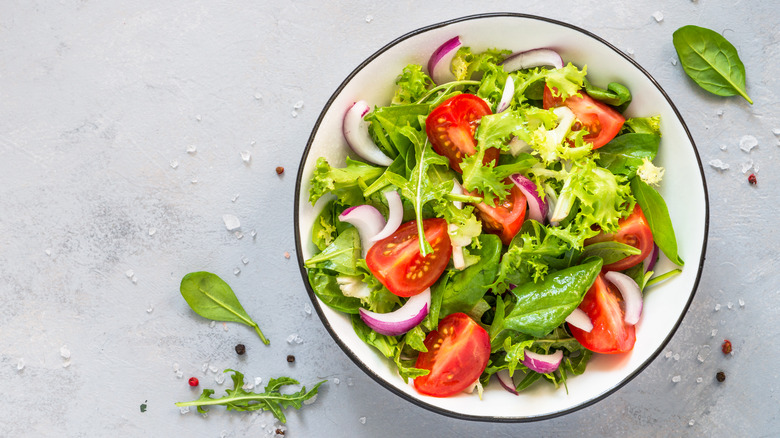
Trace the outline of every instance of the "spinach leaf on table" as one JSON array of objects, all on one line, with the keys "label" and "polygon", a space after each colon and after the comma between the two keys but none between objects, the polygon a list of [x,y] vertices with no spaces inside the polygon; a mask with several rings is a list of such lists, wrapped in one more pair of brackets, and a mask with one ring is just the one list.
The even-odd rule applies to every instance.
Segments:
[{"label": "spinach leaf on table", "polygon": [[691,25],[687,25],[676,30],[673,35],[673,43],[685,72],[690,77],[700,86],[707,91],[720,96],[730,96],[738,94],[752,104],[753,102],[747,94],[745,86],[745,67],[738,55],[736,48],[720,34],[710,29]]},{"label": "spinach leaf on table", "polygon": [[180,292],[192,310],[205,318],[220,321],[238,322],[249,326],[255,329],[264,344],[269,345],[269,341],[263,334],[256,323],[250,318],[227,283],[218,276],[210,272],[200,271],[189,273],[183,277],[180,287]]}]

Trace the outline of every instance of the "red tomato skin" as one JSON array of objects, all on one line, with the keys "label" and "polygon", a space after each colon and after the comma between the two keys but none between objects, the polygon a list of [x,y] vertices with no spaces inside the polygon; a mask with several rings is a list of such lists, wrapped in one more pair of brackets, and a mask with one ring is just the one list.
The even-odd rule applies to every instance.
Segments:
[{"label": "red tomato skin", "polygon": [[525,219],[527,207],[527,201],[525,196],[522,192],[516,185],[513,184],[509,194],[503,202],[497,202],[497,206],[490,206],[484,203],[477,204],[475,212],[482,222],[484,232],[498,235],[504,245],[509,245],[514,237],[519,231]]},{"label": "red tomato skin", "polygon": [[[457,172],[462,173],[460,165],[463,156],[475,154],[477,143],[474,134],[482,116],[492,114],[489,105],[481,98],[472,94],[463,93],[449,98],[434,109],[426,119],[426,132],[434,150],[440,155],[447,157],[451,168]],[[485,153],[482,163],[486,164],[492,161],[497,162],[500,151],[495,148],[490,148]]]},{"label": "red tomato skin", "polygon": [[615,354],[627,352],[633,349],[636,340],[635,327],[624,322],[624,313],[621,307],[622,298],[604,278],[602,272],[596,279],[579,306],[591,319],[594,328],[588,333],[569,324],[569,329],[576,340],[586,348],[596,353]]},{"label": "red tomato skin", "polygon": [[458,394],[468,387],[478,379],[487,365],[491,349],[489,336],[486,330],[480,326],[464,313],[454,313],[446,317],[439,322],[438,329],[430,332],[425,339],[424,343],[429,352],[420,352],[414,367],[431,370],[428,375],[418,377],[414,379],[414,387],[420,394],[438,397],[448,397]]},{"label": "red tomato skin", "polygon": [[434,251],[425,257],[421,257],[416,221],[410,221],[403,224],[390,236],[375,243],[368,251],[366,257],[366,263],[369,269],[376,278],[394,294],[403,297],[413,296],[423,291],[435,283],[446,268],[452,251],[451,243],[447,230],[447,224],[444,219],[436,218],[422,220],[426,239],[430,244]]},{"label": "red tomato skin", "polygon": [[601,271],[622,271],[630,268],[640,263],[650,255],[653,250],[654,239],[647,220],[638,202],[629,216],[619,221],[619,229],[617,233],[603,233],[585,241],[586,245],[593,243],[607,241],[614,241],[630,245],[641,250],[641,253],[637,255],[632,255],[613,263],[603,266]]},{"label": "red tomato skin", "polygon": [[591,142],[594,150],[604,146],[616,136],[625,122],[623,115],[609,106],[590,97],[584,90],[579,90],[580,96],[570,96],[566,100],[553,96],[549,87],[545,86],[543,100],[543,105],[545,109],[561,106],[567,106],[575,115],[577,119],[590,133],[582,138],[587,142]]}]

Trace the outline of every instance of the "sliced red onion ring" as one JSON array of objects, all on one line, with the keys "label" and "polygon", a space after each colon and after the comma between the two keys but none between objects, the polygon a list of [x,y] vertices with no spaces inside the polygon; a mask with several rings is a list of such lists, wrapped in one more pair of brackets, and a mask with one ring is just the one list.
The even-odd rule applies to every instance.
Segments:
[{"label": "sliced red onion ring", "polygon": [[392,190],[384,193],[388,202],[389,210],[387,221],[383,229],[368,240],[373,243],[390,236],[397,230],[401,223],[403,218],[403,205],[400,196],[397,191]]},{"label": "sliced red onion ring", "polygon": [[509,374],[509,371],[506,369],[502,369],[495,374],[501,386],[509,392],[515,395],[519,395],[515,385],[512,378]]},{"label": "sliced red onion ring", "polygon": [[558,369],[563,357],[563,351],[558,349],[555,353],[549,354],[541,354],[533,352],[525,348],[524,357],[522,363],[530,369],[539,373],[544,373],[542,374],[550,373]]},{"label": "sliced red onion ring", "polygon": [[349,223],[356,227],[360,236],[363,258],[372,244],[371,238],[380,232],[385,226],[385,219],[379,211],[374,207],[370,205],[365,204],[348,208],[339,216],[339,220]]},{"label": "sliced red onion ring", "polygon": [[[454,186],[453,184],[453,188],[451,191],[452,194],[460,195],[464,195],[464,190],[462,186],[457,179],[453,178]],[[453,205],[458,209],[463,209],[464,205],[462,201],[453,201]]]},{"label": "sliced red onion ring", "polygon": [[551,66],[557,68],[563,68],[563,62],[561,56],[553,50],[549,49],[536,49],[513,54],[503,61],[502,65],[507,72],[542,66]]},{"label": "sliced red onion ring", "polygon": [[411,297],[402,307],[392,312],[382,314],[369,311],[363,308],[359,309],[360,316],[366,325],[378,333],[390,336],[396,336],[407,332],[419,324],[429,312],[431,297],[430,287],[420,293]]},{"label": "sliced red onion ring", "polygon": [[385,166],[392,164],[392,160],[383,153],[374,143],[368,131],[368,124],[363,118],[370,110],[370,106],[363,100],[354,103],[345,114],[342,127],[344,136],[348,144],[353,151],[362,158],[374,164]]},{"label": "sliced red onion ring", "polygon": [[538,193],[536,184],[522,174],[515,174],[510,177],[515,184],[524,194],[528,203],[529,218],[544,224],[548,210],[548,207],[545,201],[541,199]]},{"label": "sliced red onion ring", "polygon": [[506,110],[509,106],[514,95],[515,89],[514,85],[514,81],[511,75],[507,77],[504,89],[499,104],[497,105],[495,113],[500,113]]},{"label": "sliced red onion ring", "polygon": [[620,292],[623,298],[625,306],[625,310],[624,321],[630,325],[634,325],[639,322],[641,316],[643,305],[643,298],[641,290],[635,281],[630,277],[622,273],[615,271],[610,271],[605,274],[605,279],[611,282]]},{"label": "sliced red onion ring", "polygon": [[428,63],[428,71],[435,84],[441,84],[453,81],[455,77],[451,70],[451,63],[453,58],[457,51],[462,46],[459,36],[455,36],[444,43],[434,51]]},{"label": "sliced red onion ring", "polygon": [[648,257],[643,261],[644,271],[646,273],[653,269],[658,259],[659,253],[659,247],[654,243],[653,249]]},{"label": "sliced red onion ring", "polygon": [[591,319],[584,311],[579,308],[575,308],[573,312],[568,316],[566,317],[565,321],[569,324],[583,331],[587,332],[591,332],[593,328],[593,324]]}]

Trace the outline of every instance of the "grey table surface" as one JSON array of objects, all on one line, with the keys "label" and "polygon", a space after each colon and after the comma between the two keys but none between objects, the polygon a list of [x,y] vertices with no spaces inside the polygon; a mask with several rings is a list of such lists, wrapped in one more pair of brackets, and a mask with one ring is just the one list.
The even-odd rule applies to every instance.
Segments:
[{"label": "grey table surface", "polygon": [[[417,2],[407,1],[159,1],[102,2],[83,0],[37,1],[5,0],[0,7],[0,400],[0,436],[92,437],[97,436],[265,436],[274,423],[270,415],[213,409],[205,419],[195,412],[183,414],[172,403],[195,398],[199,392],[186,385],[190,375],[220,392],[228,386],[215,381],[226,367],[264,379],[288,374],[306,384],[329,378],[315,403],[287,414],[286,436],[716,436],[776,436],[778,429],[778,281],[778,160],[780,37],[777,28],[780,3],[702,0],[608,2],[564,1]],[[332,340],[312,309],[295,260],[292,217],[296,166],[319,113],[332,92],[361,61],[393,39],[422,26],[470,14],[500,11],[534,14],[569,22],[599,35],[633,57],[653,75],[675,101],[693,136],[704,165],[710,200],[709,244],[701,281],[689,311],[665,351],[636,378],[602,402],[562,417],[528,424],[491,424],[457,420],[424,410],[389,392],[361,372]],[[747,69],[747,88],[755,103],[710,95],[691,83],[676,61],[671,32],[690,23],[720,31],[736,46]],[[273,343],[264,347],[248,326],[212,323],[192,313],[177,290],[183,274],[209,269],[228,281]],[[759,184],[750,187],[741,166],[752,159]],[[225,230],[223,214],[239,217],[241,235]],[[749,153],[739,150],[744,135],[755,135],[759,145]],[[733,341],[734,354],[725,358],[718,349],[724,337]],[[716,158],[731,166],[723,172],[706,164]],[[245,342],[248,354],[238,357],[232,346]],[[728,379],[719,385],[713,375],[723,369]]]}]

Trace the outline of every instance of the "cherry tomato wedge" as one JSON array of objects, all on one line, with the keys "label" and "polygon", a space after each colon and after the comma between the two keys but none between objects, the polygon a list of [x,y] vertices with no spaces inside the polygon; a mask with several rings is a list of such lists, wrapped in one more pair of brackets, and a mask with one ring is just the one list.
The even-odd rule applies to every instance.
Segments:
[{"label": "cherry tomato wedge", "polygon": [[[463,93],[448,99],[435,108],[428,116],[426,120],[426,132],[434,150],[439,154],[449,159],[450,167],[458,173],[462,173],[460,164],[464,155],[473,155],[476,151],[476,142],[474,134],[482,116],[492,114],[488,104],[481,98],[475,95]],[[499,149],[491,148],[485,152],[483,163],[497,160],[499,155]]]},{"label": "cherry tomato wedge", "polygon": [[429,374],[415,378],[414,383],[416,390],[422,394],[437,397],[446,397],[458,394],[477,380],[485,369],[489,359],[491,350],[489,335],[485,329],[480,326],[464,313],[455,313],[447,316],[439,322],[438,329],[430,332],[425,339],[424,344],[428,351],[419,353],[415,367],[430,370]]},{"label": "cherry tomato wedge", "polygon": [[623,126],[625,119],[620,113],[607,105],[592,98],[583,90],[578,91],[582,96],[571,96],[564,100],[553,95],[549,87],[545,86],[543,98],[543,107],[548,109],[564,105],[571,109],[579,123],[579,127],[575,126],[571,129],[577,130],[583,128],[590,133],[582,138],[587,142],[592,143],[594,149],[602,147],[614,138]]},{"label": "cherry tomato wedge", "polygon": [[519,231],[524,221],[527,207],[527,201],[525,196],[519,188],[513,183],[510,192],[503,202],[497,202],[496,206],[490,206],[484,203],[477,204],[475,210],[477,215],[482,222],[484,232],[498,235],[501,239],[504,245],[509,245],[513,238]]},{"label": "cherry tomato wedge", "polygon": [[633,349],[635,342],[635,326],[624,323],[624,312],[621,307],[622,297],[609,282],[605,280],[603,274],[599,274],[594,283],[588,291],[579,307],[589,316],[593,324],[593,328],[589,333],[569,324],[569,329],[576,340],[586,348],[594,352],[610,354],[627,352]]},{"label": "cherry tomato wedge", "polygon": [[393,294],[403,297],[413,296],[433,285],[446,268],[452,251],[450,239],[447,230],[447,222],[443,219],[433,218],[423,220],[423,226],[426,239],[433,249],[433,252],[424,257],[420,253],[420,247],[416,221],[411,221],[403,224],[391,235],[386,238],[375,243],[368,251],[366,257],[366,262],[369,269],[380,282]]},{"label": "cherry tomato wedge", "polygon": [[603,233],[585,241],[585,245],[598,242],[609,241],[614,241],[633,246],[641,250],[641,253],[637,255],[631,255],[618,261],[602,267],[602,271],[621,271],[632,267],[640,263],[649,256],[653,249],[654,239],[647,220],[642,211],[639,204],[635,204],[633,212],[627,217],[619,221],[619,231],[613,234],[609,233]]}]

